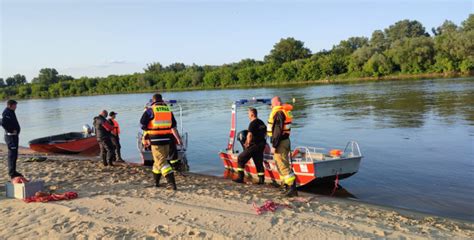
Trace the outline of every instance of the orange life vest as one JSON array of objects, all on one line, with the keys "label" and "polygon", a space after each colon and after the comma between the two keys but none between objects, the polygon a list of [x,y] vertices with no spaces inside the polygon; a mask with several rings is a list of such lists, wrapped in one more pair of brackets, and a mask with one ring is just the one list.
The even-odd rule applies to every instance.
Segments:
[{"label": "orange life vest", "polygon": [[285,117],[285,121],[283,127],[283,133],[286,134],[290,135],[291,130],[291,126],[293,118],[291,111],[293,109],[293,105],[285,104],[281,106],[276,106],[272,108],[272,111],[269,116],[267,128],[267,135],[271,137],[273,128],[274,118],[275,114],[279,112],[280,111],[284,113]]},{"label": "orange life vest", "polygon": [[112,130],[112,134],[116,136],[118,136],[120,133],[120,128],[118,122],[114,119],[111,118],[112,123],[113,121],[114,129]]},{"label": "orange life vest", "polygon": [[172,113],[170,107],[166,105],[161,105],[155,104],[151,106],[153,113],[154,117],[148,124],[146,133],[150,135],[165,135],[172,134]]}]

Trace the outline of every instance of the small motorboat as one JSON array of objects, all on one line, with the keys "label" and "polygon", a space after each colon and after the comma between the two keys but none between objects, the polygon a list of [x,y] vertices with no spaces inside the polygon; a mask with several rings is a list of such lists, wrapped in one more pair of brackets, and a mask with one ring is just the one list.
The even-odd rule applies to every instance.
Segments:
[{"label": "small motorboat", "polygon": [[94,155],[98,155],[100,150],[99,145],[95,136],[91,134],[91,129],[86,125],[84,128],[84,132],[72,132],[56,135],[35,139],[30,141],[29,145],[32,150],[39,152],[49,153],[68,154]]},{"label": "small motorboat", "polygon": [[[343,179],[351,176],[358,172],[360,163],[363,156],[360,151],[358,143],[354,141],[349,141],[344,150],[340,150],[336,149],[328,150],[321,148],[301,146],[295,148],[290,155],[292,169],[296,176],[296,180],[297,186],[300,186]],[[230,137],[228,143],[227,148],[219,153],[219,155],[226,169],[237,171],[238,166],[237,159],[239,151],[233,149],[236,137],[237,111],[237,107],[248,104],[265,104],[270,105],[271,99],[253,99],[244,99],[236,101],[232,104]],[[267,146],[264,156],[265,179],[266,181],[280,184],[281,182],[278,170],[269,146]],[[247,176],[257,178],[257,171],[253,161],[249,161],[244,169]]]},{"label": "small motorboat", "polygon": [[[169,100],[164,102],[171,107],[177,107],[179,110],[179,115],[178,119],[180,128],[179,132],[183,143],[183,145],[177,145],[178,156],[178,160],[180,160],[181,164],[179,171],[184,172],[189,171],[188,161],[186,156],[186,152],[188,144],[188,136],[187,132],[184,132],[183,124],[182,119],[182,108],[180,104],[178,104],[176,100]],[[143,131],[140,131],[137,135],[137,147],[139,151],[143,166],[152,166],[154,162],[152,153],[150,147],[146,148],[143,145],[142,141]],[[148,103],[145,107],[149,107]],[[169,156],[167,160],[171,160]]]}]

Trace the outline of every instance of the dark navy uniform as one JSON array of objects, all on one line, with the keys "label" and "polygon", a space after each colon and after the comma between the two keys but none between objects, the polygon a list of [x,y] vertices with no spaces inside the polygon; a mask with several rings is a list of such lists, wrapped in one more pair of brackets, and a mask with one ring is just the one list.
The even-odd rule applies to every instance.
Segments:
[{"label": "dark navy uniform", "polygon": [[5,141],[7,145],[8,149],[8,173],[11,178],[17,177],[22,175],[16,171],[16,164],[18,156],[19,136],[21,129],[16,116],[15,112],[9,108],[5,108],[2,114],[2,126],[5,131]]}]

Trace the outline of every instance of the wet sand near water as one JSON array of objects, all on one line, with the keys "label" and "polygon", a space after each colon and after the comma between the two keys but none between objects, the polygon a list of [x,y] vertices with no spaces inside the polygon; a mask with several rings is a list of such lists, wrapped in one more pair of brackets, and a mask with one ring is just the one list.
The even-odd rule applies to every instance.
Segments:
[{"label": "wet sand near water", "polygon": [[[112,167],[103,167],[96,158],[87,158],[70,156],[50,155],[46,161],[40,162],[33,161],[32,157],[39,155],[26,148],[21,149],[17,169],[29,178],[45,180],[47,188],[59,193],[70,191],[77,191],[80,197],[74,200],[44,203],[25,203],[20,200],[5,198],[4,183],[8,180],[6,165],[6,150],[3,144],[0,148],[0,157],[3,165],[0,169],[0,238],[17,239],[34,238],[49,239],[80,238],[128,239],[133,238],[164,239],[314,239],[353,238],[441,238],[470,239],[474,238],[474,223],[462,221],[376,206],[355,201],[303,193],[297,198],[291,200],[280,197],[278,189],[269,185],[261,186],[250,184],[235,184],[227,179],[189,173],[184,176],[177,176],[178,192],[153,187],[153,180],[149,169],[141,166],[119,165]],[[258,216],[253,208],[253,203],[260,205],[269,199],[282,204],[288,204],[289,208],[280,208],[275,213],[268,212]]]}]

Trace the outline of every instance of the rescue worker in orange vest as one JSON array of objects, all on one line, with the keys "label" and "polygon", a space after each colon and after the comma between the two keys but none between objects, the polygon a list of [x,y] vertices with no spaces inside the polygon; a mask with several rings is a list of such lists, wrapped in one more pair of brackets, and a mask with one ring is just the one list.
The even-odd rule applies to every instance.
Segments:
[{"label": "rescue worker in orange vest", "polygon": [[[155,94],[152,99],[151,107],[147,108],[143,114],[140,121],[142,128],[145,132],[144,133],[145,142],[148,142],[151,146],[152,153],[154,162],[152,171],[155,179],[155,186],[159,187],[160,180],[162,175],[167,179],[168,184],[167,189],[177,190],[174,173],[172,168],[167,161],[167,158],[169,154],[170,145],[170,141],[172,141],[173,135],[176,136],[180,136],[176,128],[177,124],[173,114],[169,106],[166,105],[163,100],[161,94]],[[180,145],[182,140],[178,137],[177,142]]]},{"label": "rescue worker in orange vest", "polygon": [[109,117],[108,121],[113,125],[113,129],[111,133],[112,133],[111,139],[113,146],[114,144],[115,152],[115,161],[120,162],[124,162],[124,161],[121,156],[121,148],[119,135],[120,133],[120,127],[116,119],[116,117],[117,113],[113,111],[109,113]]},{"label": "rescue worker in orange vest", "polygon": [[274,153],[273,157],[277,165],[281,180],[283,181],[285,188],[282,194],[288,197],[293,197],[298,195],[296,187],[296,177],[292,170],[289,155],[291,147],[290,139],[291,126],[293,118],[291,111],[294,108],[288,104],[282,104],[280,97],[276,96],[271,100],[272,108],[268,121],[267,130],[267,134],[270,138]]}]

